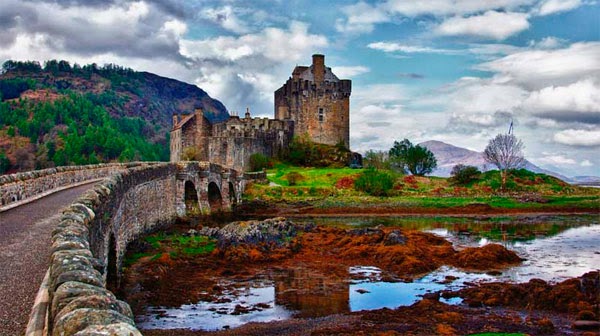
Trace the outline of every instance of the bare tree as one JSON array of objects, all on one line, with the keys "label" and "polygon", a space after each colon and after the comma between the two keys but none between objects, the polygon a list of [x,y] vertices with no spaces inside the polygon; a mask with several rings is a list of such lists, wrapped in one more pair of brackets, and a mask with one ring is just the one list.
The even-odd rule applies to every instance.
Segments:
[{"label": "bare tree", "polygon": [[505,189],[507,171],[511,169],[518,169],[524,167],[525,161],[522,150],[524,146],[521,140],[517,139],[513,134],[498,134],[495,138],[491,139],[485,149],[483,155],[485,161],[496,166],[500,170],[502,179],[502,189]]}]

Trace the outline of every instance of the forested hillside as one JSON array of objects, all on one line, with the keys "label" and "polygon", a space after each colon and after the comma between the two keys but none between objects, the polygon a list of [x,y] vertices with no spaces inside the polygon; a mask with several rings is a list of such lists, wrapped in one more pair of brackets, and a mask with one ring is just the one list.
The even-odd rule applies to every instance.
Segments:
[{"label": "forested hillside", "polygon": [[139,72],[113,65],[99,67],[95,64],[82,66],[76,64],[72,66],[67,61],[48,61],[42,66],[36,62],[22,62],[8,61],[3,64],[0,76],[0,173],[43,168],[63,165],[136,160],[168,160],[169,154],[168,137],[173,113],[188,114],[199,106],[210,120],[219,121],[228,117],[225,107],[196,86],[144,72]]}]

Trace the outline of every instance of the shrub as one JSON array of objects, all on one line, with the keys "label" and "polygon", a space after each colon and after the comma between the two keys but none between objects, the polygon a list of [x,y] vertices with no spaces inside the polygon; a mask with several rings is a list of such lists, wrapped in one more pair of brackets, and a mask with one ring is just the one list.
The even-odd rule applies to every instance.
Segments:
[{"label": "shrub", "polygon": [[11,166],[10,160],[8,158],[4,153],[0,153],[0,174],[2,174],[8,171]]},{"label": "shrub", "polygon": [[199,148],[192,146],[188,146],[190,147],[186,147],[183,149],[182,158],[183,161],[201,161],[202,159],[201,152]]},{"label": "shrub", "polygon": [[336,182],[335,187],[339,189],[349,189],[353,187],[355,182],[355,178],[351,176],[347,176],[343,177]]},{"label": "shrub", "polygon": [[392,189],[394,185],[394,178],[390,173],[370,168],[364,171],[359,175],[354,184],[355,190],[362,191],[374,196],[387,196]]},{"label": "shrub", "polygon": [[256,154],[252,154],[249,158],[249,171],[253,172],[257,171],[261,171],[264,169],[272,168],[273,164],[270,158],[261,153],[254,153]]},{"label": "shrub", "polygon": [[481,172],[477,167],[460,164],[454,166],[451,172],[451,176],[449,180],[452,184],[465,185],[472,182],[477,180],[480,178]]},{"label": "shrub", "polygon": [[285,175],[285,179],[288,181],[288,185],[290,186],[294,186],[298,184],[297,183],[303,180],[304,180],[304,176],[301,174],[297,172],[291,172]]}]

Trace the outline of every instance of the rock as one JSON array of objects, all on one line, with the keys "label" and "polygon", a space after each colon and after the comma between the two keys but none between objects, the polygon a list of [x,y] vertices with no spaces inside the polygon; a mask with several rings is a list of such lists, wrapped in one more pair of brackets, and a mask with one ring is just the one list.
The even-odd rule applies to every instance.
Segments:
[{"label": "rock", "polygon": [[365,289],[360,288],[355,291],[359,293],[360,294],[364,294],[369,293],[371,292]]},{"label": "rock", "polygon": [[374,228],[368,227],[366,228],[352,229],[347,232],[351,235],[384,235],[383,231],[379,228]]},{"label": "rock", "polygon": [[384,239],[384,245],[388,246],[391,245],[405,245],[407,241],[407,238],[398,230],[393,230],[386,235]]},{"label": "rock", "polygon": [[222,248],[230,246],[236,246],[240,244],[249,244],[274,243],[280,246],[285,243],[292,237],[296,236],[299,231],[305,231],[310,229],[310,225],[297,225],[282,217],[278,217],[259,221],[247,221],[233,222],[220,229],[216,228],[202,228],[197,235],[205,235],[218,240],[218,246]]},{"label": "rock", "polygon": [[117,300],[113,293],[102,287],[87,284],[79,282],[72,281],[70,282],[66,282],[57,287],[52,299],[51,312],[55,317],[62,309],[72,301],[80,297],[97,295],[106,296],[113,300]]},{"label": "rock", "polygon": [[115,323],[108,325],[93,325],[89,326],[83,330],[76,333],[74,336],[121,336],[125,335],[128,336],[143,336],[134,326],[126,323]]},{"label": "rock", "polygon": [[133,320],[113,310],[105,310],[86,308],[81,308],[64,315],[59,319],[55,321],[52,335],[55,336],[72,335],[82,331],[91,326],[117,324],[122,323],[134,326]]},{"label": "rock", "polygon": [[582,330],[600,330],[600,321],[582,320],[578,320],[573,323],[572,327],[573,329]]},{"label": "rock", "polygon": [[65,272],[61,272],[52,283],[52,290],[56,289],[60,284],[71,281],[75,281],[101,287],[105,284],[104,283],[101,273],[92,268],[91,269],[81,270],[74,270]]},{"label": "rock", "polygon": [[55,320],[60,320],[64,316],[78,309],[84,308],[88,308],[102,310],[114,310],[132,319],[133,319],[133,315],[131,309],[127,303],[116,299],[114,297],[95,294],[94,295],[80,296],[70,302],[56,315]]}]

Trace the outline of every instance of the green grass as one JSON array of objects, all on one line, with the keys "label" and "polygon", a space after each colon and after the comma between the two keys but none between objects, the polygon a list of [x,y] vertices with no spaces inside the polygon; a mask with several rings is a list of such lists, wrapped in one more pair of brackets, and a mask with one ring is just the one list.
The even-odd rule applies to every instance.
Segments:
[{"label": "green grass", "polygon": [[[355,190],[351,185],[344,189],[335,186],[343,178],[355,179],[363,170],[346,168],[308,168],[279,164],[266,172],[270,185],[249,184],[243,197],[247,200],[259,199],[271,202],[310,202],[313,206],[322,208],[337,207],[369,207],[373,206],[402,207],[448,208],[466,206],[475,203],[487,204],[495,208],[514,209],[541,209],[551,207],[569,207],[592,210],[600,208],[600,189],[582,188],[569,185],[553,177],[524,170],[515,171],[510,173],[507,185],[510,189],[505,192],[500,191],[500,175],[498,171],[492,171],[481,174],[481,179],[464,186],[453,186],[446,178],[434,177],[417,177],[394,174],[395,178],[394,188],[387,197],[369,196],[362,192]],[[534,194],[546,200],[546,203],[528,202],[520,202],[515,198],[523,194]],[[295,179],[295,185],[291,186],[288,180],[290,173],[302,176]]]},{"label": "green grass", "polygon": [[205,236],[186,236],[179,234],[168,234],[164,232],[158,232],[144,237],[143,240],[149,243],[151,247],[150,251],[131,253],[127,254],[123,262],[124,266],[129,267],[141,259],[147,257],[153,257],[149,260],[155,260],[160,257],[163,253],[168,253],[172,258],[183,257],[192,257],[211,253],[216,247],[216,241]]},{"label": "green grass", "polygon": [[310,168],[291,166],[283,164],[278,164],[272,169],[267,171],[267,177],[269,181],[279,185],[290,187],[286,177],[289,173],[294,172],[299,173],[304,178],[295,185],[299,187],[328,188],[334,186],[337,181],[343,177],[359,174],[362,170],[361,169],[341,168]]}]

